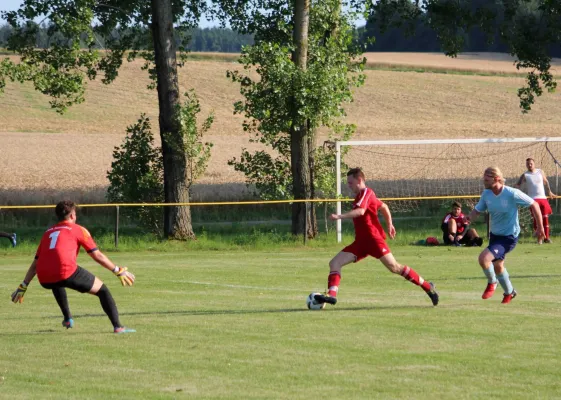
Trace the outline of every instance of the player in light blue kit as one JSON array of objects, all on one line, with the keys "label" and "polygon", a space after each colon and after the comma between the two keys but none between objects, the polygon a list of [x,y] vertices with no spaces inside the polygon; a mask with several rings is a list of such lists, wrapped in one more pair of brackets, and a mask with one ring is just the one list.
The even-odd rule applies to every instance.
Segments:
[{"label": "player in light blue kit", "polygon": [[510,281],[508,272],[504,266],[504,261],[506,254],[513,250],[517,243],[520,230],[518,214],[518,206],[529,207],[536,217],[537,222],[536,235],[540,239],[544,237],[544,229],[539,204],[520,190],[504,185],[505,181],[501,171],[496,167],[489,167],[484,171],[483,182],[485,188],[478,203],[468,216],[468,220],[473,221],[484,211],[488,211],[490,215],[491,227],[489,246],[480,253],[478,261],[488,279],[488,285],[482,296],[483,299],[489,299],[493,294],[499,282],[504,290],[502,304],[508,304],[517,294]]}]

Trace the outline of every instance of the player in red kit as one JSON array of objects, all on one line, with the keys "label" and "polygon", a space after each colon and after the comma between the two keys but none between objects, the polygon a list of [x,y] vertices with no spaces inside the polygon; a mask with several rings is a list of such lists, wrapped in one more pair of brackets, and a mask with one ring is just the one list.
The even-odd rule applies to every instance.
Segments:
[{"label": "player in red kit", "polygon": [[115,274],[120,279],[123,286],[132,286],[135,279],[134,275],[125,268],[116,266],[99,250],[88,230],[76,223],[76,205],[70,201],[63,201],[58,203],[55,209],[59,222],[47,230],[43,235],[34,260],[28,270],[23,282],[12,295],[12,302],[17,303],[22,303],[28,286],[36,274],[39,282],[44,288],[52,290],[54,296],[64,316],[63,327],[72,328],[74,324],[67,299],[66,288],[72,289],[82,293],[89,293],[96,296],[100,299],[101,305],[113,325],[115,333],[136,332],[121,325],[117,308],[114,300],[108,288],[103,282],[88,271],[77,265],[77,256],[81,247],[98,263]]},{"label": "player in red kit", "polygon": [[352,206],[353,210],[343,214],[334,214],[330,215],[330,220],[345,219],[353,219],[355,230],[355,241],[336,255],[329,263],[330,271],[328,278],[328,289],[326,294],[316,294],[314,298],[317,303],[327,303],[333,305],[337,303],[337,295],[341,278],[341,268],[349,263],[359,261],[367,256],[371,256],[378,259],[393,273],[398,274],[423,289],[430,298],[435,307],[439,301],[439,296],[433,284],[420,277],[415,270],[408,266],[399,264],[394,257],[386,243],[386,235],[378,217],[378,212],[381,212],[386,222],[390,238],[394,239],[396,232],[388,206],[377,198],[373,190],[366,186],[364,172],[359,168],[352,168],[347,174],[347,182],[350,189],[356,196]]}]

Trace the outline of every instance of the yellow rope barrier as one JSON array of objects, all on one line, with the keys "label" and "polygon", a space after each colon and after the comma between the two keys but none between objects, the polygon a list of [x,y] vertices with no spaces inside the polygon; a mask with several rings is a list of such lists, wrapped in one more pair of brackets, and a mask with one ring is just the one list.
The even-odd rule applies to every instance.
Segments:
[{"label": "yellow rope barrier", "polygon": [[[303,203],[307,202],[312,203],[335,202],[350,202],[354,200],[350,198],[344,198],[340,199],[308,199],[286,200],[254,201],[220,202],[206,202],[184,203],[116,203],[94,204],[78,204],[79,207],[133,207],[176,206],[214,206],[237,205],[281,204],[298,203]],[[398,198],[379,198],[383,201],[406,201],[429,200],[462,199],[477,198],[481,195],[462,195],[460,196],[432,196],[420,197]],[[6,206],[0,205],[0,209],[39,209],[54,208],[56,205],[32,205]]]}]

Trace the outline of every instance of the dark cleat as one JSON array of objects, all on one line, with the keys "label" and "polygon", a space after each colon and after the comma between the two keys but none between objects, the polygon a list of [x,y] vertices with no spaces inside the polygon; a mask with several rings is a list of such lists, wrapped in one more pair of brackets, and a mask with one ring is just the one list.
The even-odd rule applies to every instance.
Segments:
[{"label": "dark cleat", "polygon": [[474,244],[479,247],[481,247],[483,243],[483,238],[479,237],[478,237],[474,239]]},{"label": "dark cleat", "polygon": [[501,304],[507,304],[511,302],[517,295],[517,293],[513,288],[513,291],[509,294],[503,294],[503,296],[504,296],[502,301]]},{"label": "dark cleat", "polygon": [[426,292],[433,304],[433,306],[437,306],[439,302],[439,295],[435,288],[435,286],[431,281],[430,284],[431,289],[427,292]]},{"label": "dark cleat", "polygon": [[317,294],[314,297],[314,301],[315,299],[316,303],[321,304],[327,303],[328,304],[335,305],[337,302],[337,298],[335,297],[333,297],[327,294]]}]

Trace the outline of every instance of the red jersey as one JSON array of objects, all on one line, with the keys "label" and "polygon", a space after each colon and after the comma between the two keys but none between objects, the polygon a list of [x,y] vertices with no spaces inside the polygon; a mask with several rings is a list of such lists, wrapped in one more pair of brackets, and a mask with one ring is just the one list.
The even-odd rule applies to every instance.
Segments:
[{"label": "red jersey", "polygon": [[[457,233],[459,234],[463,232],[467,224],[467,220],[464,214],[462,213],[461,213],[457,216],[456,217],[451,214],[453,213],[448,213],[443,219],[442,224],[444,229],[448,232],[448,230],[447,226],[450,219],[454,219],[456,221],[457,229]],[[444,225],[446,225],[446,228],[444,228]]]},{"label": "red jersey", "polygon": [[386,235],[382,226],[378,218],[378,210],[383,204],[376,196],[373,190],[367,187],[358,193],[352,205],[353,209],[361,208],[366,210],[363,216],[353,218],[353,221],[355,229],[355,239],[359,240],[371,238],[386,240]]},{"label": "red jersey", "polygon": [[36,254],[35,259],[37,260],[36,271],[39,282],[44,283],[54,283],[68,278],[77,270],[77,256],[81,245],[89,254],[97,249],[96,244],[87,229],[79,225],[64,221],[57,224],[48,229],[43,235]]}]

